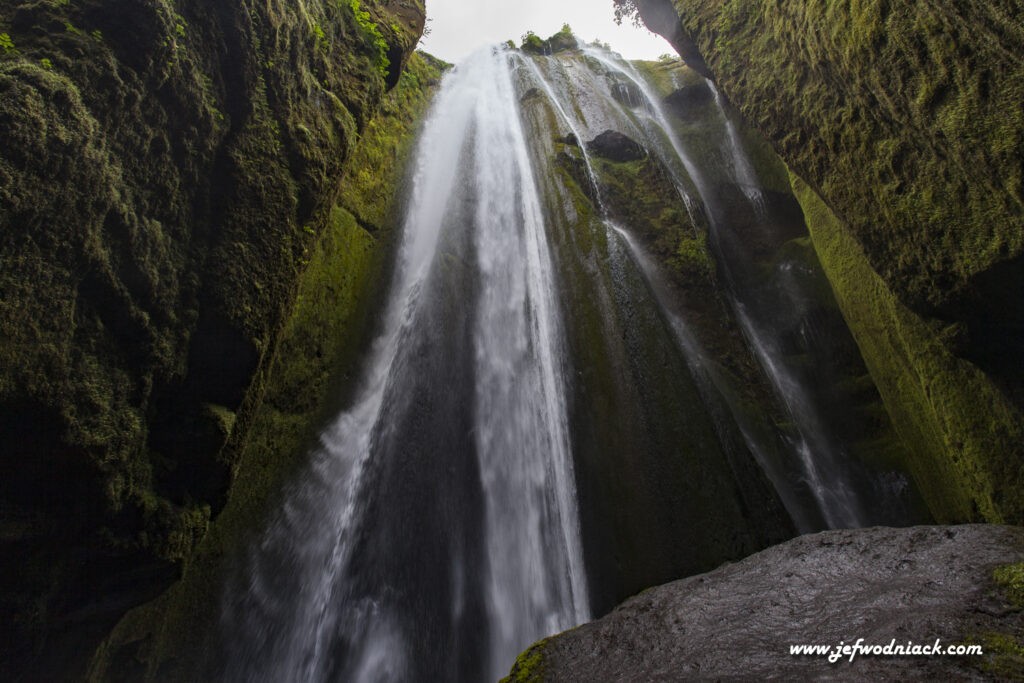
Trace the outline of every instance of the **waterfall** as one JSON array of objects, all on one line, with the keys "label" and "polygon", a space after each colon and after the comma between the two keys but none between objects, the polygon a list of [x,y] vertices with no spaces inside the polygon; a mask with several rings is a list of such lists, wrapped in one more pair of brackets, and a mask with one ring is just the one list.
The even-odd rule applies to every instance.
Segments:
[{"label": "waterfall", "polygon": [[322,434],[307,470],[288,487],[280,510],[230,581],[222,609],[227,654],[224,677],[231,680],[494,680],[508,671],[516,655],[533,641],[589,618],[566,403],[563,334],[539,197],[520,121],[506,53],[487,49],[446,75],[419,140],[414,178],[387,307],[355,399]]},{"label": "waterfall", "polygon": [[493,652],[501,654],[496,676],[506,674],[510,660],[539,634],[555,632],[586,618],[587,612],[566,411],[560,337],[550,259],[545,239],[542,211],[505,54],[494,54],[478,81],[484,88],[479,101],[476,159],[478,249],[482,284],[476,339],[477,379],[477,444],[486,496]]},{"label": "waterfall", "polygon": [[[566,55],[530,56],[500,49],[484,49],[445,75],[418,139],[393,268],[376,331],[344,408],[320,434],[304,468],[290,481],[264,529],[230,570],[221,606],[223,679],[237,681],[481,681],[502,678],[520,652],[539,638],[573,627],[646,586],[711,568],[803,531],[875,521],[846,451],[812,389],[815,374],[798,368],[792,349],[816,346],[814,299],[788,260],[765,269],[746,245],[752,229],[776,252],[773,194],[764,189],[716,90],[703,158],[666,112],[653,88],[633,66],[604,51],[588,48]],[[663,274],[664,260],[700,241],[706,224],[724,307],[711,276],[684,272],[684,284],[707,297],[707,307],[680,305],[680,285]],[[648,151],[632,162],[603,158],[586,143],[608,129],[630,136]],[[625,189],[649,180],[658,190],[654,208],[672,217],[638,232],[624,215],[647,226]],[[735,357],[727,365],[714,355],[718,348]],[[759,384],[748,393],[737,385],[748,378]],[[738,207],[750,219],[731,220]]]},{"label": "waterfall", "polygon": [[[729,284],[728,292],[738,321],[747,337],[751,347],[797,427],[791,446],[802,471],[802,477],[817,502],[818,510],[828,528],[850,528],[864,526],[868,521],[862,496],[852,485],[851,465],[841,446],[832,439],[802,377],[786,361],[774,340],[772,315],[775,308],[765,305],[765,294],[743,285],[743,270],[751,266],[743,244],[744,240],[723,217],[724,209],[704,173],[692,159],[652,90],[631,64],[597,48],[586,48],[585,53],[609,69],[634,83],[647,101],[647,107],[640,114],[668,140],[675,159],[665,159],[670,168],[682,167],[696,188],[707,213],[712,242],[716,249],[719,264]],[[716,89],[711,90],[726,127],[726,151],[733,183],[739,186],[757,214],[764,218],[764,199],[749,161],[743,151],[733,124],[726,116]],[[800,310],[801,292],[790,289],[784,283],[771,292],[789,312]],[[665,147],[653,143],[652,148],[664,154]]]},{"label": "waterfall", "polygon": [[709,78],[704,78],[705,84],[711,92],[717,108],[725,124],[729,146],[730,158],[733,163],[731,171],[745,196],[757,212],[760,218],[764,218],[767,209],[764,196],[752,165],[743,148],[736,125],[726,112],[720,92],[714,82]]}]

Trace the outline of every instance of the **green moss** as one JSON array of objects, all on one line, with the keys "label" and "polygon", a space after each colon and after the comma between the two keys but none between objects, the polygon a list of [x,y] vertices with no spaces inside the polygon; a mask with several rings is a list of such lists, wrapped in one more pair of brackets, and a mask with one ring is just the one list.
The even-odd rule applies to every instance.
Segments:
[{"label": "green moss", "polygon": [[[1011,634],[995,632],[986,632],[967,640],[969,644],[979,644],[983,647],[984,657],[976,665],[983,672],[1000,680],[1024,680],[1024,644],[1019,637]],[[976,664],[972,657],[971,663]]]},{"label": "green moss", "polygon": [[425,105],[425,94],[438,83],[442,72],[450,65],[427,55],[419,55],[411,61],[401,77],[398,86],[383,102],[381,108],[382,115],[368,124],[354,153],[351,168],[347,175],[347,181],[342,187],[340,201],[359,223],[372,231],[384,225],[397,184],[402,180],[391,171],[382,173],[382,169],[393,169],[396,159],[404,157],[411,143],[413,134]]},{"label": "green moss", "polygon": [[1013,406],[977,367],[952,355],[946,347],[942,329],[926,321],[904,306],[874,270],[847,228],[812,189],[794,174],[792,178],[794,191],[801,204],[816,249],[846,319],[900,437],[908,447],[906,469],[912,473],[934,517],[941,522],[1020,520],[1024,515],[1024,465],[1022,421]]},{"label": "green moss", "polygon": [[701,232],[694,237],[687,235],[681,235],[674,257],[668,261],[673,270],[693,274],[698,277],[710,278],[714,276],[715,266],[708,250],[706,233]]},{"label": "green moss", "polygon": [[647,82],[654,86],[655,91],[663,97],[667,96],[677,89],[703,84],[703,77],[679,59],[675,58],[670,60],[660,59],[656,61],[640,60],[632,62],[635,67],[643,76]]},{"label": "green moss", "polygon": [[997,567],[993,572],[993,578],[996,584],[1002,588],[1011,604],[1018,608],[1024,608],[1024,563],[1018,563]]},{"label": "green moss", "polygon": [[[282,482],[300,466],[318,427],[336,407],[335,396],[357,376],[356,359],[366,341],[371,315],[383,285],[396,206],[396,188],[400,187],[412,134],[425,110],[433,85],[439,81],[441,62],[419,54],[409,61],[410,76],[401,80],[382,105],[380,113],[367,126],[341,182],[344,188],[338,201],[315,226],[300,232],[318,236],[305,255],[307,263],[299,278],[298,290],[266,381],[263,398],[250,423],[238,459],[238,468],[229,503],[204,536],[181,581],[157,600],[128,613],[94,660],[91,677],[102,681],[115,674],[116,663],[130,654],[145,672],[140,677],[164,681],[201,679],[216,633],[224,557],[230,557],[260,524]],[[234,413],[213,404],[207,409],[226,430],[233,426]],[[360,220],[344,204],[357,198],[359,210],[375,222]]]},{"label": "green moss", "polygon": [[[1004,58],[1024,41],[1024,29],[1005,8],[981,2],[929,5],[872,0],[850,3],[794,2],[780,4],[767,0],[675,0],[684,32],[698,47],[724,93],[777,149],[781,157],[827,201],[863,248],[865,256],[898,299],[921,316],[939,310],[945,318],[982,317],[1001,328],[994,334],[1014,334],[1007,310],[986,300],[994,293],[979,289],[989,271],[1024,255],[1024,183],[1024,114],[1016,104],[1024,97],[1024,63]],[[653,0],[641,8],[671,3]]]},{"label": "green moss", "polygon": [[545,674],[544,651],[548,644],[550,639],[544,639],[532,645],[517,657],[509,675],[501,680],[501,683],[542,683],[546,680]]},{"label": "green moss", "polygon": [[366,45],[376,52],[376,68],[382,77],[387,77],[390,62],[388,55],[388,46],[380,29],[373,20],[370,12],[362,9],[360,0],[348,0],[348,6]]}]

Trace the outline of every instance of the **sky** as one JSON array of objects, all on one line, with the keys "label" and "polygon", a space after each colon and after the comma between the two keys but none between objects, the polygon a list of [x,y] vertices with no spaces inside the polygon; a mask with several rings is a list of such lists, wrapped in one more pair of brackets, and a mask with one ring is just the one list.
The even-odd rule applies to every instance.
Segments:
[{"label": "sky", "polygon": [[588,42],[599,39],[629,59],[655,59],[662,54],[675,52],[664,39],[641,28],[635,28],[626,20],[621,27],[614,24],[613,0],[425,0],[430,34],[421,40],[419,48],[449,62],[456,63],[480,46],[513,40],[518,44],[527,30],[532,30],[544,39],[560,30],[563,23],[569,23],[577,37]]}]

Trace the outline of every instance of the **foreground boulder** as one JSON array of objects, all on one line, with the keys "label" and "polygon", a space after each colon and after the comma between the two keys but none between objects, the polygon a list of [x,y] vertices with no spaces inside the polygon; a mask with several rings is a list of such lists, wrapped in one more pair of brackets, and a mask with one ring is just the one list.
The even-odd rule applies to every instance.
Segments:
[{"label": "foreground boulder", "polygon": [[[893,679],[927,677],[981,678],[988,674],[1004,677],[1024,672],[1019,644],[1024,628],[1019,599],[1019,564],[1024,557],[1024,529],[1002,526],[969,525],[899,529],[883,528],[835,531],[801,537],[713,571],[644,591],[601,619],[536,644],[519,657],[508,681],[661,681],[691,679],[782,678]],[[851,663],[849,654],[831,664],[826,656],[790,655],[790,644],[851,645],[863,639],[862,646],[900,644],[983,645],[984,656],[856,656]]]}]

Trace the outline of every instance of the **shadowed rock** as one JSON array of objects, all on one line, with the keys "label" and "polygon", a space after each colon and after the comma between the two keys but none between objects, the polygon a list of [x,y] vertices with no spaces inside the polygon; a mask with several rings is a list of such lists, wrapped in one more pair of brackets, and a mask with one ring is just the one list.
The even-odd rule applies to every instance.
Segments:
[{"label": "shadowed rock", "polygon": [[644,98],[638,87],[634,83],[626,81],[619,81],[611,84],[611,94],[617,101],[626,106],[634,109],[643,106]]},{"label": "shadowed rock", "polygon": [[646,150],[639,144],[627,136],[617,131],[606,130],[587,143],[587,149],[594,154],[613,161],[624,162],[642,159],[647,156]]},{"label": "shadowed rock", "polygon": [[691,121],[702,116],[704,106],[713,100],[713,94],[704,81],[686,86],[675,91],[664,99],[665,106],[673,115],[684,121]]}]

